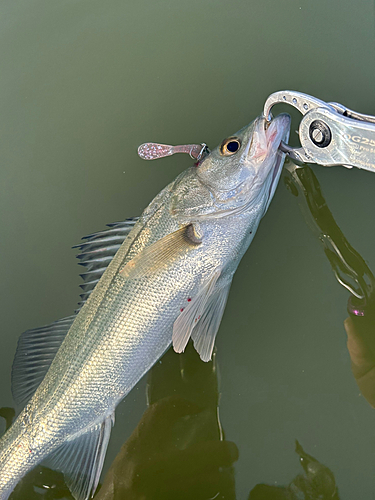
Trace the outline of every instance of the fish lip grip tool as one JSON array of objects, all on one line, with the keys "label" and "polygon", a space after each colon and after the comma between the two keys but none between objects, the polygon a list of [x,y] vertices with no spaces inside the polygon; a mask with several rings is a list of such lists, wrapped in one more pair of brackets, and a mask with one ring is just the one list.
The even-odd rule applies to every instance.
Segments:
[{"label": "fish lip grip tool", "polygon": [[332,102],[328,103],[307,94],[289,90],[275,92],[268,97],[265,103],[263,113],[268,122],[272,119],[271,110],[273,106],[279,103],[289,104],[299,110],[303,116],[299,126],[300,148],[293,148],[283,142],[279,148],[294,160],[303,163],[314,163],[326,166],[342,165],[348,168],[355,167],[375,172],[375,117],[353,111],[338,103]]}]

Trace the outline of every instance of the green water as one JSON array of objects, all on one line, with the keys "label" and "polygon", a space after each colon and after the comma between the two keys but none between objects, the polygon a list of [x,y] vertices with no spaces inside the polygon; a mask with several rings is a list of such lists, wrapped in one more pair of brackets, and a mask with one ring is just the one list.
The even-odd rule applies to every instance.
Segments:
[{"label": "green water", "polygon": [[[0,178],[1,283],[0,406],[13,406],[9,378],[18,336],[23,331],[71,314],[78,300],[78,271],[72,247],[86,234],[102,229],[107,223],[139,215],[157,193],[191,163],[189,157],[179,156],[148,163],[137,158],[136,147],[146,140],[174,144],[205,142],[212,147],[260,114],[266,97],[276,90],[293,89],[347,105],[354,110],[374,115],[375,47],[374,1],[362,0],[215,1],[87,0],[3,0],[0,7],[0,87],[1,91],[0,140],[1,161]],[[333,471],[341,499],[375,499],[375,412],[361,395],[352,375],[343,324],[349,293],[337,283],[318,240],[306,224],[296,200],[281,182],[268,212],[235,277],[217,341],[217,363],[219,371],[220,419],[227,440],[235,443],[240,453],[232,475],[237,499],[246,499],[256,484],[288,485],[302,470],[294,447],[297,438],[304,450]],[[373,216],[375,209],[375,175],[365,170],[313,167],[329,207],[346,237],[375,272],[375,238]],[[105,464],[105,473],[121,447],[137,425],[146,408],[146,380],[142,381],[118,408]],[[192,467],[192,475],[197,477],[194,499],[205,478]]]}]

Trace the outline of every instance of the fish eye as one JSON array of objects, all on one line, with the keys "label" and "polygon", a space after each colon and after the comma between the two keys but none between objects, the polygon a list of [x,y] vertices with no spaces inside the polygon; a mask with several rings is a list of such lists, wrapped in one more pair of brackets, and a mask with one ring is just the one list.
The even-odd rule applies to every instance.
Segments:
[{"label": "fish eye", "polygon": [[234,137],[231,137],[224,140],[220,147],[220,154],[224,156],[230,156],[234,154],[239,150],[241,145],[240,140]]}]

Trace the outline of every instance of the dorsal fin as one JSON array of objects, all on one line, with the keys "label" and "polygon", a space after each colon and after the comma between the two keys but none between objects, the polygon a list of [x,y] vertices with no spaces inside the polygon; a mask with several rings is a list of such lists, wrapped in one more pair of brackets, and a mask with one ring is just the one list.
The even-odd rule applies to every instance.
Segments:
[{"label": "dorsal fin", "polygon": [[[31,398],[46,374],[57,352],[76,316],[72,315],[45,326],[38,328],[27,330],[20,336],[12,368],[12,394],[17,406],[21,409]],[[82,250],[77,256],[81,264],[87,268],[87,272],[80,275],[84,281],[80,286],[84,293],[81,294],[81,300],[75,313],[79,311],[89,296],[119,248],[139,218],[134,218],[119,222],[108,224],[108,229],[82,237],[85,241],[73,247]]]},{"label": "dorsal fin", "polygon": [[12,367],[11,384],[12,394],[17,406],[20,408],[26,405],[43,379],[53,360],[55,355],[66,335],[76,316],[74,315],[42,327],[28,330],[21,334],[19,339],[15,356]]},{"label": "dorsal fin", "polygon": [[78,263],[86,268],[86,272],[80,275],[84,281],[80,286],[84,293],[80,294],[81,300],[78,304],[77,312],[80,310],[106,269],[116,253],[132,229],[139,218],[137,217],[120,222],[108,224],[108,229],[83,237],[84,242],[74,246],[73,248],[78,248],[82,251],[76,257],[81,261]]}]

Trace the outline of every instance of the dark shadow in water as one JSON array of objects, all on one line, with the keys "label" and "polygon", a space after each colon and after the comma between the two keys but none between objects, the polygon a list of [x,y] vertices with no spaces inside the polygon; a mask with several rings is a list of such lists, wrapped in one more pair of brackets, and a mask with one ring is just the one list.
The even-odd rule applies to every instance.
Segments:
[{"label": "dark shadow in water", "polygon": [[287,486],[281,487],[263,484],[256,485],[250,493],[248,500],[339,500],[339,498],[334,476],[331,470],[322,464],[313,457],[305,452],[297,440],[295,452],[299,455],[300,462],[305,473],[297,475],[291,483]]},{"label": "dark shadow in water", "polygon": [[69,490],[65,483],[63,474],[45,467],[38,465],[21,480],[9,498],[9,500],[54,500],[56,499],[73,500]]},{"label": "dark shadow in water", "polygon": [[[216,355],[210,363],[203,363],[190,343],[184,354],[176,354],[170,349],[149,373],[147,388],[148,407],[129,439],[125,442],[110,468],[101,487],[95,496],[95,500],[166,500],[235,499],[235,485],[233,463],[239,458],[236,444],[225,440],[218,413],[219,398]],[[351,294],[348,303],[349,318],[344,323],[348,338],[348,348],[352,363],[352,372],[363,395],[371,405],[375,407],[375,307],[374,288],[375,278],[363,259],[348,242],[336,223],[323,197],[317,178],[308,166],[301,168],[289,162],[285,170],[284,180],[291,193],[297,197],[307,222],[322,244],[336,278]],[[296,449],[303,471],[286,486],[259,484],[250,491],[249,500],[339,500],[335,479],[331,470],[303,450],[302,446],[296,440]],[[11,500],[34,500],[72,499],[61,474],[39,465],[21,480],[11,496]],[[13,408],[1,408],[0,413],[9,428],[14,415]]]},{"label": "dark shadow in water", "polygon": [[347,345],[351,360],[351,366],[354,377],[362,394],[372,407],[375,407],[375,279],[373,274],[362,257],[348,242],[335,221],[322,194],[319,183],[311,168],[307,166],[299,167],[290,163],[285,168],[284,181],[290,190],[297,198],[307,223],[323,245],[325,253],[330,263],[335,276],[339,283],[351,293],[347,306],[349,317],[345,320],[344,325],[348,338]]},{"label": "dark shadow in water", "polygon": [[102,488],[95,498],[99,500],[171,499],[205,499],[212,498],[235,499],[233,463],[238,457],[238,451],[235,444],[224,439],[218,415],[218,394],[216,355],[210,363],[203,363],[190,343],[184,354],[179,356],[170,349],[149,374],[147,391],[149,406],[134,432],[121,449],[105,478]]},{"label": "dark shadow in water", "polygon": [[15,412],[14,408],[8,407],[4,407],[0,408],[0,417],[3,417],[5,421],[5,430],[8,430],[12,423],[15,416]]}]

